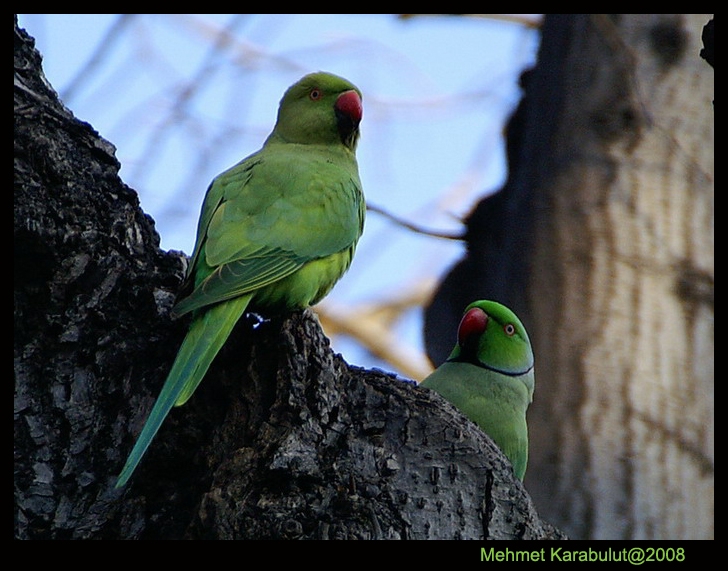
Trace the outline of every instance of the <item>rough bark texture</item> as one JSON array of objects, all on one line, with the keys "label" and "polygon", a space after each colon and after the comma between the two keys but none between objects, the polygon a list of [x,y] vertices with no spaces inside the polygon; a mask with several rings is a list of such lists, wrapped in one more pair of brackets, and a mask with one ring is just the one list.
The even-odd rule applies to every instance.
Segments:
[{"label": "rough bark texture", "polygon": [[[700,58],[702,33],[710,15],[548,15],[545,20],[538,63],[525,79],[525,96],[509,128],[510,178],[502,193],[482,202],[469,218],[469,255],[449,275],[429,312],[434,358],[439,323],[453,330],[459,312],[447,309],[489,295],[513,306],[523,318],[536,353],[536,392],[529,414],[531,453],[525,484],[544,513],[575,538],[713,538],[714,528],[714,292],[714,220],[713,69]],[[712,62],[712,40],[702,54]]]},{"label": "rough bark texture", "polygon": [[311,310],[262,322],[250,317],[241,320],[191,402],[170,414],[126,490],[113,490],[115,479],[156,398],[186,328],[186,321],[172,322],[168,314],[182,278],[185,259],[180,253],[160,251],[153,221],[141,212],[135,193],[120,181],[113,147],[65,108],[43,77],[34,43],[15,23],[14,42],[15,69],[14,158],[14,357],[15,379],[14,436],[14,536],[21,539],[118,538],[562,538],[562,533],[540,520],[523,486],[515,480],[508,462],[487,437],[438,396],[381,372],[351,367],[333,352]]}]

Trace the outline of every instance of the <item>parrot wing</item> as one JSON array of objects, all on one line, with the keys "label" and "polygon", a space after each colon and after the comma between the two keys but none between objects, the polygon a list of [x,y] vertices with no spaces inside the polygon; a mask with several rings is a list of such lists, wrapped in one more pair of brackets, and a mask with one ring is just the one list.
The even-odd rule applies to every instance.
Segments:
[{"label": "parrot wing", "polygon": [[265,148],[219,176],[209,188],[198,229],[197,242],[191,263],[195,286],[191,294],[174,307],[177,315],[263,288],[295,272],[308,262],[335,254],[353,246],[363,230],[364,203],[358,174],[332,160],[331,149],[296,145],[279,145]]}]

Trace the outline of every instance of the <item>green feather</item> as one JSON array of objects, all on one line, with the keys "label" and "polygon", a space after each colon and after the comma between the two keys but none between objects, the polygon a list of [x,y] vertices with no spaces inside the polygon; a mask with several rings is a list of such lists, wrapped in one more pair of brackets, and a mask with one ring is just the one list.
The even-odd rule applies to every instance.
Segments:
[{"label": "green feather", "polygon": [[534,360],[529,338],[521,322],[511,310],[493,301],[478,301],[469,305],[466,309],[458,331],[458,341],[448,359],[420,384],[437,392],[456,407],[493,439],[512,463],[515,475],[522,480],[525,474],[528,460],[528,433],[526,419],[526,411],[533,398],[534,386]]},{"label": "green feather", "polygon": [[192,313],[192,323],[153,409],[116,483],[117,488],[125,485],[172,407],[182,405],[191,397],[245,309],[268,313],[302,309],[320,301],[348,269],[364,225],[365,205],[355,156],[361,116],[361,93],[352,83],[334,75],[321,72],[307,75],[288,89],[281,100],[276,125],[260,150],[218,176],[208,188],[198,224],[196,242],[181,297],[172,312],[177,316]]},{"label": "green feather", "polygon": [[173,406],[181,406],[189,399],[201,381],[214,358],[228,337],[234,326],[247,307],[251,294],[217,304],[195,318],[192,322],[165,383],[144,427],[136,442],[116,483],[117,488],[124,486],[136,468],[149,445]]}]

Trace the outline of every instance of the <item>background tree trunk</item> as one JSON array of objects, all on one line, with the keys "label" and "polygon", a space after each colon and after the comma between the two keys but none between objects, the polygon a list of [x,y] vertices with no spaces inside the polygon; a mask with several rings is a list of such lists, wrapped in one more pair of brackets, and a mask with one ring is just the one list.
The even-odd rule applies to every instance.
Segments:
[{"label": "background tree trunk", "polygon": [[122,492],[112,489],[118,473],[155,400],[188,324],[169,320],[169,313],[186,261],[181,253],[160,251],[153,221],[141,212],[135,193],[120,181],[113,147],[63,106],[43,76],[37,51],[16,20],[14,34],[14,371],[14,533],[16,538],[561,538],[563,534],[539,519],[528,495],[493,442],[437,395],[384,373],[351,367],[332,351],[311,310],[263,322],[243,318],[191,401],[170,414],[129,485]]},{"label": "background tree trunk", "polygon": [[701,57],[701,33],[710,15],[550,15],[545,18],[538,64],[524,79],[525,96],[508,129],[510,176],[504,190],[480,203],[468,220],[468,255],[446,279],[427,312],[428,349],[436,363],[444,358],[439,339],[455,329],[462,307],[474,299],[488,297],[510,304],[522,317],[533,342],[536,358],[536,392],[529,416],[531,455],[525,485],[544,514],[575,538],[713,538],[714,519],[714,219],[713,70]]}]

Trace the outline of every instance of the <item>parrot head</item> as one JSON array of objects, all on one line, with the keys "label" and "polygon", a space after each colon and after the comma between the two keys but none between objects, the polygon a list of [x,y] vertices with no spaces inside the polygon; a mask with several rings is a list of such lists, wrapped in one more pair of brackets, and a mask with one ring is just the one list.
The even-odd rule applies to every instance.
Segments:
[{"label": "parrot head", "polygon": [[472,303],[466,308],[458,329],[458,342],[447,360],[451,362],[466,362],[511,376],[523,375],[534,367],[534,358],[529,338],[523,325],[516,315],[508,308],[494,301],[481,300]]},{"label": "parrot head", "polygon": [[355,152],[359,137],[359,124],[362,118],[362,95],[358,88],[345,79],[327,72],[316,72],[305,76],[286,91],[280,103],[277,124],[270,138],[283,140],[287,143],[312,144],[325,144],[340,143]]}]

